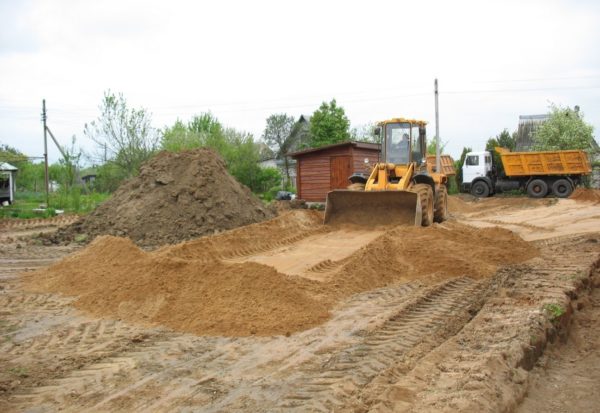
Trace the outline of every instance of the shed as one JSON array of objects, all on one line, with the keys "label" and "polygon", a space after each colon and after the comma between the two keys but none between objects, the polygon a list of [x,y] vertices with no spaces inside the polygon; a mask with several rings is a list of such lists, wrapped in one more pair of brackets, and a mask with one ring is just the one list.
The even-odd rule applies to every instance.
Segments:
[{"label": "shed", "polygon": [[8,201],[10,203],[14,202],[15,185],[15,181],[16,173],[18,169],[14,166],[4,162],[0,162],[0,203]]},{"label": "shed", "polygon": [[349,141],[317,148],[312,148],[287,154],[296,160],[296,179],[297,197],[310,202],[324,202],[329,191],[336,189],[344,189],[350,184],[348,178],[354,173],[369,173],[373,165],[378,162],[380,154],[380,144]]}]

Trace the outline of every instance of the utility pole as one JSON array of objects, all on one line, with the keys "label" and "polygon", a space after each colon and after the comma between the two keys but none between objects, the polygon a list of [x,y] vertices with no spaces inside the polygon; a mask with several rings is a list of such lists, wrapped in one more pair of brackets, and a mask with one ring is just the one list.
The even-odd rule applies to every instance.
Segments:
[{"label": "utility pole", "polygon": [[44,151],[45,173],[45,181],[46,203],[46,207],[49,208],[49,182],[48,161],[47,138],[47,127],[46,123],[47,119],[46,108],[46,103],[44,98],[43,100],[43,105],[42,118],[43,122],[44,142]]},{"label": "utility pole", "polygon": [[440,144],[439,133],[439,119],[438,96],[438,81],[436,77],[434,84],[435,104],[435,111],[436,133],[436,172],[441,174]]}]

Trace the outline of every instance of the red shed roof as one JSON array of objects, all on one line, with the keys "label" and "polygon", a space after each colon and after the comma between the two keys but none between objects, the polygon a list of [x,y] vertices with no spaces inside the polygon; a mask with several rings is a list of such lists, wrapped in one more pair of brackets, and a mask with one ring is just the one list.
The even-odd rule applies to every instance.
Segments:
[{"label": "red shed roof", "polygon": [[364,142],[352,141],[347,141],[345,142],[328,145],[316,148],[311,148],[290,153],[286,154],[291,157],[296,158],[307,154],[340,147],[347,146],[352,146],[357,148],[366,149],[370,149],[376,151],[380,151],[380,144]]}]

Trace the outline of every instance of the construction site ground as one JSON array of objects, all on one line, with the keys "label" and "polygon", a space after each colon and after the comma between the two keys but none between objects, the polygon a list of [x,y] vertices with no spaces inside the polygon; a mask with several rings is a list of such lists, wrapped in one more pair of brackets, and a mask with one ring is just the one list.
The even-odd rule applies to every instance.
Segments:
[{"label": "construction site ground", "polygon": [[[449,200],[450,220],[429,228],[399,227],[323,227],[317,211],[289,211],[272,220],[150,251],[142,250],[122,238],[102,237],[86,247],[75,244],[44,246],[29,237],[70,223],[68,217],[50,220],[0,222],[0,411],[55,412],[141,411],[266,412],[309,411],[367,412],[511,411],[592,412],[600,405],[600,263],[600,204],[566,199],[490,198],[482,200],[453,196]],[[109,257],[93,261],[98,253]]]}]

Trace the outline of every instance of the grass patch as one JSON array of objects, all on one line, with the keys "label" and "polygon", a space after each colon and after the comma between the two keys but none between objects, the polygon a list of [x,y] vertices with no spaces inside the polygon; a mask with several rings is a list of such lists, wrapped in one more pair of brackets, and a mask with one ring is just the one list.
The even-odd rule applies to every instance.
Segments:
[{"label": "grass patch", "polygon": [[554,303],[544,304],[543,308],[548,314],[551,321],[554,322],[560,318],[560,317],[566,313],[566,309],[560,305]]},{"label": "grass patch", "polygon": [[87,194],[82,194],[78,188],[67,192],[61,191],[50,194],[49,208],[42,208],[46,206],[46,200],[45,193],[27,192],[16,192],[14,204],[4,207],[0,207],[0,218],[18,218],[22,219],[41,218],[48,218],[56,215],[56,210],[62,210],[66,213],[87,213],[92,211],[102,202],[109,198],[111,194],[94,192]]},{"label": "grass patch", "polygon": [[18,366],[10,369],[7,371],[11,374],[21,378],[25,378],[29,376],[28,370],[24,367]]}]

